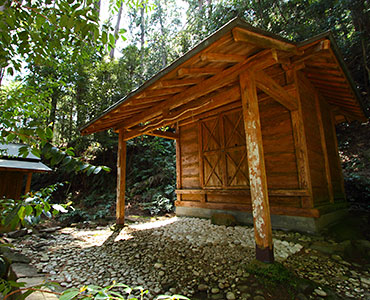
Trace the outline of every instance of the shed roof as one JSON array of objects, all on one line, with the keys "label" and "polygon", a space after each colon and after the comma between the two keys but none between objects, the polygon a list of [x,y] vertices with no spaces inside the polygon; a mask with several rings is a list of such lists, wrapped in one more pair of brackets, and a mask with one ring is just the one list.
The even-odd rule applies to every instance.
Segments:
[{"label": "shed roof", "polygon": [[19,155],[19,149],[23,147],[27,147],[27,145],[17,144],[0,144],[0,170],[30,172],[48,172],[53,171],[48,167],[42,163],[40,158],[34,155],[30,151],[26,157]]},{"label": "shed roof", "polygon": [[[275,68],[284,65],[302,65],[302,70],[310,81],[326,99],[329,103],[337,108],[336,113],[350,119],[366,120],[363,107],[355,85],[342,58],[331,33],[327,32],[299,43],[294,43],[271,33],[254,27],[238,17],[228,23],[173,63],[161,71],[141,86],[110,107],[97,117],[81,128],[81,134],[88,134],[112,128],[116,129],[123,128],[127,131],[130,138],[173,123],[179,119],[195,115],[198,106],[215,107],[213,98],[217,92],[232,102],[239,91],[235,83],[241,70],[253,65],[255,59],[266,60],[272,56],[276,59]],[[273,67],[272,63],[267,67]]]}]

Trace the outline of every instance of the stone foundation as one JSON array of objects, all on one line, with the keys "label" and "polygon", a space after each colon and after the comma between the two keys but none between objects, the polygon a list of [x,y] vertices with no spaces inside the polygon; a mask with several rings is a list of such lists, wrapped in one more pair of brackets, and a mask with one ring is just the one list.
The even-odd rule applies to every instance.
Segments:
[{"label": "stone foundation", "polygon": [[[347,209],[343,209],[328,213],[317,218],[295,216],[279,215],[271,215],[272,229],[292,230],[299,231],[299,232],[316,233],[320,231],[324,228],[339,221],[347,215]],[[228,211],[204,208],[188,207],[176,207],[176,216],[186,216],[204,218],[211,218],[212,215],[216,213],[227,213],[233,215],[240,224],[249,225],[253,225],[253,218],[251,212],[232,211]]]}]

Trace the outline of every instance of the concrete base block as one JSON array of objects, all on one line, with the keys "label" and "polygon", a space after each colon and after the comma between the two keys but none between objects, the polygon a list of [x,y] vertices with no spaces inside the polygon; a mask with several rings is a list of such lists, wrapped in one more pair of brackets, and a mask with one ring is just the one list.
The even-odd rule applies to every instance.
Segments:
[{"label": "concrete base block", "polygon": [[[318,218],[313,218],[296,216],[278,215],[271,215],[272,229],[292,230],[301,232],[312,233],[316,233],[320,231],[324,228],[337,222],[341,219],[345,217],[347,213],[347,209],[342,209],[323,215]],[[253,225],[253,218],[250,212],[233,211],[191,207],[176,207],[176,216],[183,216],[205,218],[211,218],[212,215],[216,213],[227,213],[233,215],[240,224],[249,225]]]}]

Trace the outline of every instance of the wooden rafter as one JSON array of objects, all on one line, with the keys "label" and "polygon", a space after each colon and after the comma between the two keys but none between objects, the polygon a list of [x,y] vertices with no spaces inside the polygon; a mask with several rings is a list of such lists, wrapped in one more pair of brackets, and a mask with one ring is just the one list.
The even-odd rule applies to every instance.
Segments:
[{"label": "wooden rafter", "polygon": [[158,128],[167,126],[175,122],[179,122],[186,119],[190,118],[194,118],[194,116],[201,114],[205,112],[225,105],[240,99],[240,89],[238,86],[234,86],[223,91],[216,95],[209,95],[203,98],[192,101],[184,105],[177,109],[170,111],[167,117],[161,119],[157,122],[153,121],[154,124],[150,124],[145,127],[139,127],[135,128],[126,135],[126,140],[136,137],[151,131]]},{"label": "wooden rafter", "polygon": [[[325,51],[329,49],[330,47],[330,41],[326,39],[304,50],[303,54],[299,55],[300,56],[293,57],[291,58],[291,62],[297,64],[305,61],[310,59],[314,57],[318,54],[323,55],[323,51]],[[329,53],[327,52],[326,52],[327,54]]]},{"label": "wooden rafter", "polygon": [[236,63],[244,61],[246,58],[246,56],[240,55],[227,54],[215,53],[203,53],[200,57],[201,61],[215,62],[232,63]]},{"label": "wooden rafter", "polygon": [[140,94],[140,98],[153,97],[168,95],[175,94],[184,91],[185,87],[174,87],[172,88],[168,88],[158,89],[148,90]]},{"label": "wooden rafter", "polygon": [[175,140],[179,138],[179,134],[168,131],[154,130],[150,132],[145,133],[148,135],[160,137],[170,139],[175,139]]},{"label": "wooden rafter", "polygon": [[177,72],[178,76],[180,77],[188,75],[202,75],[200,76],[209,75],[213,75],[219,73],[223,71],[223,69],[219,68],[204,67],[202,68],[180,68]]},{"label": "wooden rafter", "polygon": [[184,79],[178,80],[180,79],[164,80],[160,81],[158,84],[159,87],[177,87],[193,85],[200,83],[203,79],[201,78],[190,78],[188,79]]},{"label": "wooden rafter", "polygon": [[289,110],[292,111],[297,109],[297,106],[296,99],[288,94],[279,84],[264,72],[263,71],[259,71],[256,76],[256,84],[258,88],[262,90],[267,94],[269,95]]},{"label": "wooden rafter", "polygon": [[270,49],[262,51],[250,57],[243,62],[235,65],[212,77],[201,82],[197,85],[191,87],[181,93],[174,95],[163,104],[157,105],[122,122],[115,127],[120,128],[129,128],[141,122],[145,122],[161,113],[165,109],[172,109],[185,103],[210,93],[218,89],[228,85],[236,80],[239,74],[245,70],[253,68],[257,70],[262,70],[276,63],[277,59],[276,52]]},{"label": "wooden rafter", "polygon": [[262,48],[271,48],[296,54],[301,54],[302,52],[298,50],[296,46],[293,44],[278,40],[267,36],[250,31],[240,28],[235,28],[231,30],[235,42],[244,42],[258,45]]}]

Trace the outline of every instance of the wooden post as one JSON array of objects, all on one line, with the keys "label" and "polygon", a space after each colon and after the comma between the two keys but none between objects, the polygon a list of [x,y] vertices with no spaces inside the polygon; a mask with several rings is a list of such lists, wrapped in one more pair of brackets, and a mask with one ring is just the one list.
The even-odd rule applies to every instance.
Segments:
[{"label": "wooden post", "polygon": [[325,170],[327,182],[328,191],[329,199],[330,203],[334,203],[334,198],[332,181],[331,176],[330,166],[326,141],[327,137],[326,137],[324,128],[323,119],[320,101],[319,94],[315,93],[316,110],[317,114],[318,122],[319,127],[321,144],[324,158],[325,166]]},{"label": "wooden post", "polygon": [[309,195],[305,197],[301,197],[301,208],[312,208],[313,204],[312,187],[310,170],[309,165],[308,155],[306,139],[306,135],[303,122],[303,117],[301,99],[301,93],[302,93],[298,76],[297,71],[294,71],[294,82],[296,90],[296,95],[298,103],[298,110],[291,112],[292,125],[295,148],[297,166],[298,170],[299,181],[300,189],[304,189],[308,191]]},{"label": "wooden post", "polygon": [[125,195],[126,173],[126,141],[124,140],[124,136],[123,129],[120,129],[119,132],[118,144],[117,161],[117,189],[116,212],[116,225],[124,225],[125,217]]},{"label": "wooden post", "polygon": [[30,190],[31,183],[32,177],[32,173],[27,173],[27,176],[25,188],[25,194],[27,194]]},{"label": "wooden post", "polygon": [[[176,133],[180,136],[175,140],[176,146],[176,187],[179,191],[182,187],[182,175],[181,164],[182,166],[181,159],[182,161],[181,154],[181,147],[180,132],[180,128],[176,129]],[[182,198],[181,194],[177,194],[177,200],[181,202]]]},{"label": "wooden post", "polygon": [[252,208],[254,223],[254,228],[256,247],[256,258],[261,261],[271,263],[274,261],[271,224],[268,195],[267,182],[264,157],[258,102],[255,79],[253,73],[245,72],[240,75],[240,81],[241,97],[243,114],[246,137],[250,186]]}]

